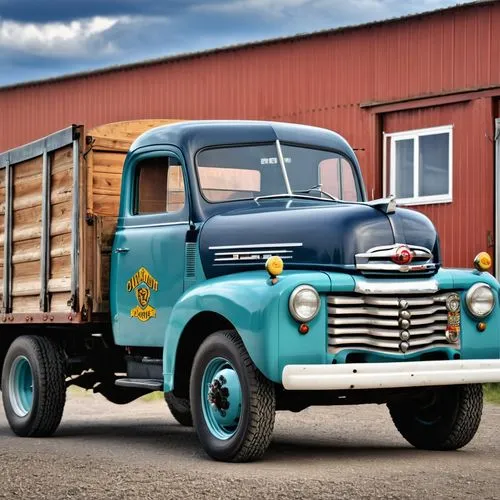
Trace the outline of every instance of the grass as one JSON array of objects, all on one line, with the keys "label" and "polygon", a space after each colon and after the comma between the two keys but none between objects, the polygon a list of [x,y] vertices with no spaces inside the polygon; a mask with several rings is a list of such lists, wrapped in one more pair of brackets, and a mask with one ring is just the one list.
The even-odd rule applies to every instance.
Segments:
[{"label": "grass", "polygon": [[485,384],[484,387],[484,392],[486,401],[492,403],[500,404],[500,384]]}]

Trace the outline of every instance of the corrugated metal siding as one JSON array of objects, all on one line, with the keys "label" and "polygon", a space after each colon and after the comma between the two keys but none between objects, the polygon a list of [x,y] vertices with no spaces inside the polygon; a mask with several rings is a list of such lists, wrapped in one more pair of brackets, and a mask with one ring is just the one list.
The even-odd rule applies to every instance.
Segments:
[{"label": "corrugated metal siding", "polygon": [[424,213],[434,222],[441,237],[443,256],[443,261],[447,265],[471,266],[474,256],[481,251],[487,250],[493,253],[492,248],[488,248],[488,235],[493,236],[494,230],[494,171],[492,167],[493,157],[493,123],[491,99],[478,99],[465,103],[387,114],[384,119],[384,132],[388,133],[446,125],[453,125],[453,203],[413,207]]},{"label": "corrugated metal siding", "polygon": [[[500,83],[500,45],[495,27],[500,25],[500,4],[496,2],[431,14],[425,17],[249,47],[101,74],[0,91],[0,151],[29,141],[73,123],[83,123],[88,128],[108,122],[144,118],[218,119],[223,118],[271,119],[319,125],[339,131],[358,151],[369,194],[381,195],[381,177],[373,115],[358,107],[361,102],[400,99],[416,95],[484,86]],[[424,210],[438,220],[438,226],[447,230],[443,218],[460,219],[459,186],[452,207],[429,207]],[[465,265],[472,251],[453,251],[446,249],[446,264]],[[482,130],[483,138],[471,146],[482,159],[489,158]],[[476,129],[484,123],[484,110],[472,113]],[[483,203],[489,221],[494,210],[486,205],[489,197]],[[458,154],[454,164],[461,170],[462,157]],[[448,232],[443,236],[444,246],[449,247]],[[464,157],[470,163],[471,154]]]}]

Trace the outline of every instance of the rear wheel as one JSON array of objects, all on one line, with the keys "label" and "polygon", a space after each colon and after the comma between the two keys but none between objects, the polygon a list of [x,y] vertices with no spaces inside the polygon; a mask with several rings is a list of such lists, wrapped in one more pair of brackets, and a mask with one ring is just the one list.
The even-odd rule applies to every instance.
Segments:
[{"label": "rear wheel", "polygon": [[179,423],[184,426],[189,427],[193,427],[193,419],[192,419],[190,403],[188,399],[180,398],[176,397],[172,392],[167,392],[169,393],[164,393],[164,397],[169,409],[171,413],[177,421]]},{"label": "rear wheel", "polygon": [[51,339],[33,336],[23,336],[15,340],[9,348],[4,362],[2,374],[2,394],[4,409],[11,429],[19,436],[34,436],[41,437],[53,434],[61,421],[66,395],[64,360],[64,354],[61,347]]},{"label": "rear wheel", "polygon": [[275,415],[275,393],[273,384],[255,367],[241,340],[235,331],[222,331],[211,335],[204,341],[196,354],[191,375],[190,391],[193,420],[199,438],[206,452],[214,459],[231,462],[246,462],[260,458],[268,448],[273,431]]},{"label": "rear wheel", "polygon": [[432,450],[456,450],[468,444],[476,434],[480,423],[483,405],[483,393],[481,385],[463,385],[431,388],[418,398],[392,403],[388,405],[392,419],[401,435],[411,444],[417,448]]}]

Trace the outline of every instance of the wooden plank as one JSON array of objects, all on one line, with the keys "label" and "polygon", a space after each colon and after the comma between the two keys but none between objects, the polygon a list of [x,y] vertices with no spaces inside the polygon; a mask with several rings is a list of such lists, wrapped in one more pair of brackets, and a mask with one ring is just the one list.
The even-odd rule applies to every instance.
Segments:
[{"label": "wooden plank", "polygon": [[94,213],[99,215],[106,216],[113,216],[117,217],[119,212],[119,208],[120,198],[116,196],[98,195],[94,195]]},{"label": "wooden plank", "polygon": [[51,173],[52,175],[64,170],[72,170],[73,166],[73,156],[72,145],[67,146],[67,147],[57,150],[53,154],[52,158]]},{"label": "wooden plank", "polygon": [[42,168],[42,156],[20,163],[15,164],[13,168],[14,179],[14,183],[18,180],[28,177],[36,176],[41,174]]},{"label": "wooden plank", "polygon": [[185,120],[173,119],[145,119],[143,120],[136,120],[116,122],[102,125],[88,131],[88,135],[104,138],[134,140],[142,133],[155,127],[180,122]]},{"label": "wooden plank", "polygon": [[29,277],[36,278],[37,282],[38,282],[40,274],[40,262],[38,261],[30,262],[23,262],[12,265],[13,271],[13,283],[17,280],[23,280]]},{"label": "wooden plank", "polygon": [[12,302],[12,313],[18,313],[22,314],[39,312],[39,299],[40,301],[38,294],[33,296],[25,296],[13,297]]},{"label": "wooden plank", "polygon": [[59,257],[55,257],[50,259],[50,279],[55,278],[71,278],[71,261],[70,256],[61,256]]},{"label": "wooden plank", "polygon": [[92,145],[98,150],[114,152],[119,152],[126,153],[129,149],[134,139],[129,140],[123,139],[115,139],[100,137],[94,135],[92,138]]},{"label": "wooden plank", "polygon": [[95,174],[100,173],[104,174],[111,173],[121,175],[123,170],[123,167],[126,155],[121,153],[111,152],[94,151],[93,164],[93,170]]},{"label": "wooden plank", "polygon": [[92,189],[95,194],[106,194],[114,196],[120,196],[121,190],[121,185],[122,175],[114,173],[105,173],[105,174],[96,172],[94,175]]},{"label": "wooden plank", "polygon": [[50,297],[50,312],[70,312],[71,310],[70,306],[68,306],[68,302],[71,297],[71,292],[63,292],[59,293],[52,293]]}]

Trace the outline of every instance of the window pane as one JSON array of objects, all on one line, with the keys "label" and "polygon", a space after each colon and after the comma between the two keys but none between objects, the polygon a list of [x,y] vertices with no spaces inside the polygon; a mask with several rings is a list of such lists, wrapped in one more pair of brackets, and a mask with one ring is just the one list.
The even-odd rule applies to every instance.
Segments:
[{"label": "window pane", "polygon": [[138,182],[138,214],[146,214],[161,213],[166,211],[167,173],[167,158],[158,158],[145,160],[139,165]]},{"label": "window pane", "polygon": [[419,140],[419,196],[441,195],[449,193],[449,132],[438,134],[421,136]]},{"label": "window pane", "polygon": [[179,211],[184,207],[185,201],[185,196],[184,181],[181,167],[177,159],[172,157],[160,157],[145,160],[140,163],[137,168],[136,214],[142,215],[149,214],[154,214]]},{"label": "window pane", "polygon": [[414,189],[413,176],[414,168],[413,164],[414,158],[414,139],[404,139],[395,142],[396,169],[396,198],[410,198],[414,196]]},{"label": "window pane", "polygon": [[209,149],[198,152],[197,159],[198,175],[203,194],[209,202],[218,202],[252,198],[262,195],[286,192],[281,168],[279,164],[275,145],[258,145],[254,146],[240,146]]},{"label": "window pane", "polygon": [[181,165],[171,165],[168,170],[167,195],[167,212],[175,212],[180,210],[184,207],[185,199],[184,180]]},{"label": "window pane", "polygon": [[356,187],[356,183],[351,165],[346,159],[339,157],[326,159],[320,162],[319,166],[321,189],[338,198],[348,201],[358,201],[358,195]]},{"label": "window pane", "polygon": [[304,147],[281,144],[287,172],[289,178],[291,189],[295,193],[322,198],[328,198],[321,191],[347,201],[356,201],[360,199],[358,191],[354,168],[348,159],[335,152]]}]

